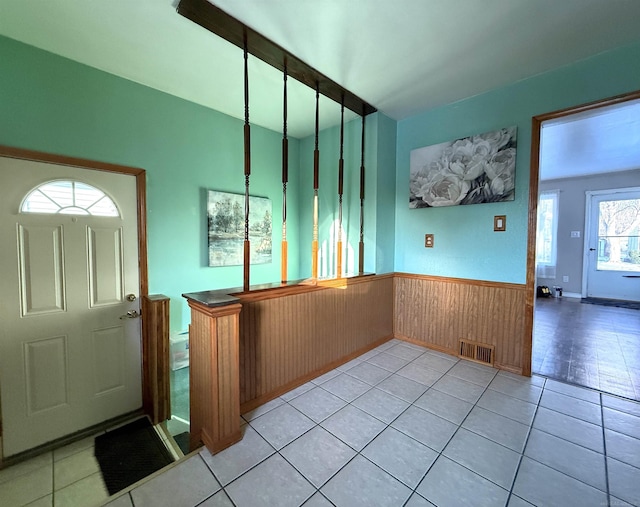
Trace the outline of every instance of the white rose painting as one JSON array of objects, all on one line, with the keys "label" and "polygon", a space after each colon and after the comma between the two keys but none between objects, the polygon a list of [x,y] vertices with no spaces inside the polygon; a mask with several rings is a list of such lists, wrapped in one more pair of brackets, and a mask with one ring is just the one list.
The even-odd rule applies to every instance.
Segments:
[{"label": "white rose painting", "polygon": [[516,139],[517,127],[513,126],[482,134],[412,150],[410,156],[410,189],[409,208],[415,208],[475,204],[513,200],[515,187]]}]

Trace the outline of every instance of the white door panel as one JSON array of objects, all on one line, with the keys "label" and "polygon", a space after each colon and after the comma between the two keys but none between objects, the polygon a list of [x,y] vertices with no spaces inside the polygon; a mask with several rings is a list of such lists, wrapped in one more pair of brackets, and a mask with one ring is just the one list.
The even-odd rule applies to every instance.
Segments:
[{"label": "white door panel", "polygon": [[87,260],[89,279],[90,306],[94,308],[100,306],[119,304],[123,303],[124,295],[123,290],[124,284],[123,261],[123,232],[121,227],[116,226],[111,228],[103,227],[87,227]]},{"label": "white door panel", "polygon": [[66,308],[64,285],[63,232],[61,225],[30,225],[18,224],[18,266],[20,279],[21,316],[45,313],[64,312]]},{"label": "white door panel", "polygon": [[125,335],[123,326],[117,326],[108,328],[94,330],[92,334],[93,346],[93,366],[95,385],[93,394],[96,396],[109,393],[126,388],[126,384],[124,368],[125,360]]},{"label": "white door panel", "polygon": [[[4,456],[10,456],[142,407],[140,319],[121,319],[129,310],[139,311],[139,300],[129,301],[126,294],[139,295],[137,220],[137,199],[135,176],[0,157],[0,279],[3,283],[0,295],[0,386],[4,432],[2,443]],[[63,214],[25,214],[17,212],[23,197],[32,189],[45,182],[60,179],[77,180],[99,188],[112,198],[120,212],[120,218]]]},{"label": "white door panel", "polygon": [[587,273],[587,296],[591,297],[623,300],[640,301],[640,189],[627,189],[587,192],[588,235],[586,245]]},{"label": "white door panel", "polygon": [[69,401],[67,374],[67,336],[57,336],[49,338],[24,343],[24,374],[26,381],[26,400],[27,412],[30,416],[44,411],[65,407]]}]

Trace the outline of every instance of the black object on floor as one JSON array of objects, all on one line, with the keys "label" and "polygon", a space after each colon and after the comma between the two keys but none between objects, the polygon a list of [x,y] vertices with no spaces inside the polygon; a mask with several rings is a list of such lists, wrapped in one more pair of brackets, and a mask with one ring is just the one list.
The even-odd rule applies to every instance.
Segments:
[{"label": "black object on floor", "polygon": [[190,432],[184,432],[173,436],[175,441],[183,453],[185,455],[189,453],[190,441]]},{"label": "black object on floor", "polygon": [[601,305],[604,306],[612,306],[622,308],[626,308],[631,309],[640,310],[640,302],[632,301],[628,301],[611,299],[595,298],[589,297],[587,298],[582,298],[581,303]]},{"label": "black object on floor", "polygon": [[171,463],[175,461],[146,417],[144,417],[95,438],[95,456],[100,466],[104,482],[110,495],[112,495]]}]

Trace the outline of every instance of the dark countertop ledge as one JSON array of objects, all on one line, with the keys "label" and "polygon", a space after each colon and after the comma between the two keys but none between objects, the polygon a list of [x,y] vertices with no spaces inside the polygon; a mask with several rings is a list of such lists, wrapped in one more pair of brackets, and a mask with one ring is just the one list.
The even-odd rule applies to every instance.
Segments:
[{"label": "dark countertop ledge", "polygon": [[[282,283],[282,282],[252,285],[249,291],[245,292],[242,287],[229,288],[187,293],[183,293],[182,296],[187,299],[208,307],[218,307],[239,303],[241,299],[233,294],[246,294],[249,292],[257,292],[296,286],[300,285],[309,286],[314,286],[330,280],[336,280],[334,277],[329,279],[320,279],[316,280],[310,279],[293,280]],[[362,275],[350,275],[341,278],[346,279],[372,275],[372,273],[366,273]]]}]

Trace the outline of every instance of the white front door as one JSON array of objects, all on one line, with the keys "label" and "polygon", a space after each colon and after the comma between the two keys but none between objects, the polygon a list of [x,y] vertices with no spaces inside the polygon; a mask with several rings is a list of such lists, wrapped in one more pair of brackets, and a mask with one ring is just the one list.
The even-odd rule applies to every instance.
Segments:
[{"label": "white front door", "polygon": [[[120,318],[130,312],[139,312],[139,289],[136,180],[134,176],[10,158],[0,156],[0,323],[0,398],[2,405],[3,433],[2,443],[4,457],[13,455],[139,408],[142,404],[140,318]],[[67,208],[59,214],[20,213],[21,200],[33,189],[49,181],[79,181],[77,202],[66,202],[67,197],[59,197]],[[86,184],[101,190],[116,204],[118,217],[94,216],[81,210],[91,201]]]},{"label": "white front door", "polygon": [[587,296],[591,297],[623,300],[640,301],[640,188],[591,192],[587,192],[588,233],[586,246],[587,270]]}]

